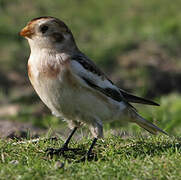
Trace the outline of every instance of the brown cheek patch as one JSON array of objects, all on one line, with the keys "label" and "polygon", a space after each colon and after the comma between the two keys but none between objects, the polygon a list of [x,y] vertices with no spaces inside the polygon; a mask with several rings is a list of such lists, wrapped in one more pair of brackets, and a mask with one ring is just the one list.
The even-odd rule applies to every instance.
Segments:
[{"label": "brown cheek patch", "polygon": [[55,43],[56,42],[62,42],[64,39],[63,35],[60,33],[54,33],[53,32],[52,37]]}]

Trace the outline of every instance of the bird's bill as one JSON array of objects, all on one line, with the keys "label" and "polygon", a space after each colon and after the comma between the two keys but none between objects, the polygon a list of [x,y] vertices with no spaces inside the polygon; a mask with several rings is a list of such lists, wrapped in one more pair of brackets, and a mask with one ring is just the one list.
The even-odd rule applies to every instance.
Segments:
[{"label": "bird's bill", "polygon": [[31,28],[28,26],[25,27],[21,30],[19,34],[24,37],[26,37],[30,38],[33,34],[34,33],[32,29],[33,28]]}]

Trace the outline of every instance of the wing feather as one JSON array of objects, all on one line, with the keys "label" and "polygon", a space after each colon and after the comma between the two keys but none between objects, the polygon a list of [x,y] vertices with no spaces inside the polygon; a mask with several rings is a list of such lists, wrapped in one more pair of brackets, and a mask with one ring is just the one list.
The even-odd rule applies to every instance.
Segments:
[{"label": "wing feather", "polygon": [[89,87],[99,91],[100,92],[113,99],[119,102],[123,101],[124,99],[120,91],[119,92],[119,88],[112,83],[101,70],[99,70],[93,62],[83,57],[74,57],[71,62],[71,68],[73,72],[73,74],[75,74],[85,82]]},{"label": "wing feather", "polygon": [[113,83],[94,63],[94,62],[88,59],[85,55],[81,54],[82,55],[77,55],[73,57],[72,56],[71,64],[71,68],[74,74],[75,74],[85,82],[89,87],[94,89],[102,93],[116,101],[120,102],[123,101],[128,105],[135,109],[129,102],[134,103],[138,103],[152,105],[158,106],[160,105],[150,100],[145,99],[140,97],[135,96],[119,88],[115,85]]},{"label": "wing feather", "polygon": [[133,103],[137,103],[149,105],[160,106],[159,104],[150,100],[140,97],[133,95],[124,91],[125,90],[120,89],[120,91],[125,99],[129,102]]}]

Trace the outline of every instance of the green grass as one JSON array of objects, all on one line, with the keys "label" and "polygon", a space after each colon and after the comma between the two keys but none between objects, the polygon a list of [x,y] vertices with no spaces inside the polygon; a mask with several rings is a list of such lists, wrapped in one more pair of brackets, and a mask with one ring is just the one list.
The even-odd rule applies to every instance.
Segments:
[{"label": "green grass", "polygon": [[[94,149],[94,153],[96,153],[98,157],[98,161],[94,161],[82,163],[76,163],[75,161],[82,157],[80,155],[68,154],[68,158],[60,157],[55,157],[52,159],[46,156],[45,149],[49,147],[60,147],[63,143],[61,140],[57,141],[49,141],[45,142],[42,140],[37,143],[30,143],[13,145],[14,141],[1,140],[0,143],[1,154],[0,163],[0,175],[1,179],[180,179],[181,175],[181,146],[180,141],[162,136],[152,137],[154,136],[142,137],[130,137],[126,139],[109,135],[102,141],[100,139]],[[82,148],[84,151],[91,145],[91,139],[86,138],[78,142],[71,142],[70,146]]]},{"label": "green grass", "polygon": [[[132,125],[123,128],[118,124],[105,124],[104,128],[105,134],[104,140],[99,140],[94,149],[94,153],[97,154],[98,161],[94,161],[82,163],[76,163],[75,161],[80,159],[89,147],[92,141],[91,137],[81,139],[80,141],[71,141],[70,146],[76,148],[81,148],[82,150],[80,154],[67,153],[67,158],[56,156],[52,159],[46,156],[45,150],[50,147],[61,147],[64,140],[60,139],[57,141],[48,140],[46,141],[42,140],[36,143],[26,142],[28,143],[13,145],[19,140],[0,140],[0,179],[82,179],[170,179],[181,179],[181,139],[162,135],[158,136],[152,136],[145,133],[147,131],[142,130],[138,126]],[[168,96],[164,96],[157,100],[161,105],[160,107],[142,106],[137,107],[140,113],[147,119],[153,122],[170,134],[179,137],[181,128],[180,123],[181,96],[177,94],[172,94]],[[64,128],[65,124],[60,122],[57,118],[51,116],[33,117],[31,114],[33,110],[30,105],[26,104],[26,106],[22,104],[24,108],[22,112],[12,119],[24,122],[28,120],[37,126],[46,128],[50,127],[55,128],[59,127]],[[109,130],[117,126],[119,132],[125,132],[129,134],[124,137],[112,135]]]},{"label": "green grass", "polygon": [[[181,24],[180,21],[181,13],[180,9],[181,1],[177,0],[173,2],[169,0],[157,0],[147,1],[143,0],[117,1],[104,0],[104,2],[95,0],[89,0],[83,1],[77,0],[70,0],[67,4],[67,0],[53,0],[55,1],[43,0],[32,1],[24,0],[0,0],[0,38],[1,66],[0,70],[3,74],[8,75],[12,72],[18,72],[26,83],[22,85],[28,86],[26,71],[26,66],[29,53],[29,48],[27,43],[24,39],[19,37],[18,33],[30,19],[38,16],[47,15],[55,16],[65,21],[71,29],[81,50],[108,72],[111,74],[113,71],[118,73],[113,79],[118,79],[118,76],[126,80],[132,77],[135,90],[140,94],[144,94],[143,86],[149,89],[150,81],[148,77],[149,73],[140,64],[136,71],[132,72],[128,69],[122,70],[119,65],[119,57],[130,52],[135,51],[145,42],[154,42],[164,53],[170,62],[173,61],[174,67],[180,67]],[[99,140],[97,145],[94,150],[98,157],[98,161],[79,163],[74,163],[75,160],[70,158],[66,159],[62,157],[48,158],[43,151],[48,147],[58,147],[62,145],[64,141],[41,141],[37,143],[29,143],[17,145],[12,144],[17,141],[0,140],[0,179],[110,179],[181,179],[181,167],[180,144],[179,140],[163,136],[153,137],[142,137],[132,134],[140,134],[140,127],[130,125],[122,129],[130,134],[126,139],[109,135],[106,136],[104,141]],[[153,122],[170,134],[176,136],[180,136],[181,126],[181,96],[178,94],[170,94],[159,99],[161,107],[147,107],[139,106],[137,110],[147,119]],[[8,102],[21,105],[21,109],[17,116],[13,117],[0,117],[3,119],[11,119],[16,121],[25,122],[29,121],[36,126],[46,128],[64,127],[57,118],[51,116],[35,115],[37,98],[33,96],[27,99],[17,95],[13,90],[19,91],[19,83],[15,86],[11,83],[9,96],[4,96],[3,91],[0,86],[0,97]],[[91,139],[84,138],[79,142],[72,142],[71,146],[76,147],[80,147],[84,150],[88,149],[91,143]],[[116,126],[120,128],[119,124],[114,123],[105,125],[105,131]],[[135,84],[134,77],[139,77],[141,84],[141,88]],[[60,168],[55,167],[58,162],[64,163],[64,167]],[[76,159],[82,158],[78,155],[73,157]],[[18,83],[15,77],[14,82]]]}]

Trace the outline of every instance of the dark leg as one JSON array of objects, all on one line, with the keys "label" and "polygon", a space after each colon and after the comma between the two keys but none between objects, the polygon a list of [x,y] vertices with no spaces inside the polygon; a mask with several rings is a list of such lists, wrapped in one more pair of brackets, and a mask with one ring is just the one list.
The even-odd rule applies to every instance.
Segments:
[{"label": "dark leg", "polygon": [[56,149],[52,148],[49,148],[46,150],[47,154],[51,156],[51,158],[54,154],[59,155],[64,155],[64,152],[67,151],[71,150],[72,151],[76,151],[79,149],[74,149],[68,148],[68,145],[72,137],[76,131],[77,129],[77,127],[75,127],[64,144],[61,148]]},{"label": "dark leg", "polygon": [[93,154],[92,155],[92,150],[95,145],[97,141],[97,137],[96,139],[95,137],[88,151],[85,156],[81,159],[76,162],[84,162],[86,160],[90,161],[94,159],[96,160]]},{"label": "dark leg", "polygon": [[88,158],[91,156],[93,147],[94,147],[97,141],[97,138],[94,138],[94,139],[86,155],[87,155],[87,159]]},{"label": "dark leg", "polygon": [[64,144],[63,147],[68,149],[68,145],[72,137],[76,131],[77,129],[77,128],[76,126],[73,130]]}]

